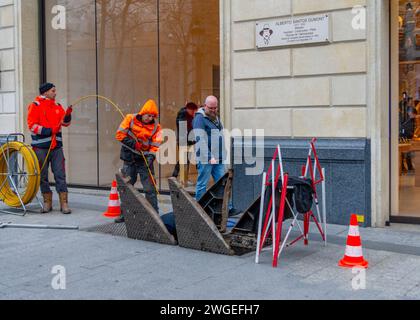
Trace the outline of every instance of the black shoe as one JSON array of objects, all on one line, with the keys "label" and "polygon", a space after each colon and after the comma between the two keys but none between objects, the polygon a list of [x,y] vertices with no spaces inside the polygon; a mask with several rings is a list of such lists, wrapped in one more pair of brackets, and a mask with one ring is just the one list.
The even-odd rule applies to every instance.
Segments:
[{"label": "black shoe", "polygon": [[113,221],[117,224],[124,223],[125,222],[125,218],[122,216],[121,216]]}]

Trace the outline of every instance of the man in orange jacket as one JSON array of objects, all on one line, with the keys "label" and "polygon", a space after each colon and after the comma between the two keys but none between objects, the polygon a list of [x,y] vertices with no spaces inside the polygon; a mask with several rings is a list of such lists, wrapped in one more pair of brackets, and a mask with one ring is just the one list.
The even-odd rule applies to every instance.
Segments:
[{"label": "man in orange jacket", "polygon": [[[147,199],[156,211],[159,212],[157,194],[157,186],[154,174],[154,163],[157,153],[162,142],[162,130],[160,125],[157,121],[159,114],[157,104],[152,100],[148,100],[138,114],[131,114],[126,116],[116,134],[116,139],[123,144],[121,151],[121,160],[135,168],[135,175],[139,174]],[[122,216],[114,221],[117,223],[125,222]]]},{"label": "man in orange jacket", "polygon": [[63,144],[61,128],[70,126],[72,118],[72,106],[68,107],[66,111],[56,100],[56,89],[54,85],[50,83],[45,83],[40,86],[40,95],[28,107],[27,123],[32,135],[32,146],[38,158],[41,169],[46,159],[49,151],[50,153],[44,168],[41,173],[41,191],[43,195],[44,202],[44,206],[40,213],[47,213],[52,211],[52,193],[49,185],[48,176],[48,171],[50,164],[55,179],[57,192],[59,195],[61,210],[62,214],[70,214],[71,210],[68,206],[68,192],[66,180],[65,161],[63,150]]}]

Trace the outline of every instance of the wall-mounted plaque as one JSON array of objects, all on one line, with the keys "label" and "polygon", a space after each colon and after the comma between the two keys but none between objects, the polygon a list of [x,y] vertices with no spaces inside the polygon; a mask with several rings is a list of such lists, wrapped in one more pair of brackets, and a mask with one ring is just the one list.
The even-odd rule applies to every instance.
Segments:
[{"label": "wall-mounted plaque", "polygon": [[323,15],[302,16],[283,19],[276,19],[257,22],[256,29],[256,45],[259,49],[276,47],[302,45],[307,44],[326,43],[330,43],[330,29],[329,14],[321,14]]}]

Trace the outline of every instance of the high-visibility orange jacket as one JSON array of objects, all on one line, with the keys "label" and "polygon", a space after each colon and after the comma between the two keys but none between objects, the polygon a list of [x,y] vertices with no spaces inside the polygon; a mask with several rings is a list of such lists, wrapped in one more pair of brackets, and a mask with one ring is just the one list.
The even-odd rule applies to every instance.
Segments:
[{"label": "high-visibility orange jacket", "polygon": [[156,120],[149,124],[144,124],[142,121],[142,116],[146,114],[153,114],[156,118],[158,115],[158,109],[155,102],[149,99],[138,114],[130,114],[126,116],[116,134],[116,139],[124,144],[124,146],[128,146],[130,149],[122,147],[121,159],[125,161],[133,161],[140,158],[129,149],[136,150],[136,144],[141,145],[141,150],[145,156],[150,155],[156,155],[162,142],[162,128],[156,121]]},{"label": "high-visibility orange jacket", "polygon": [[[28,110],[27,123],[32,135],[32,147],[43,149],[49,149],[51,145],[51,150],[63,147],[61,128],[62,126],[67,127],[71,125],[71,115],[66,116],[66,112],[62,106],[54,100],[50,100],[43,96],[38,96],[35,101],[28,106]],[[54,129],[58,130],[57,134],[52,133]]]}]

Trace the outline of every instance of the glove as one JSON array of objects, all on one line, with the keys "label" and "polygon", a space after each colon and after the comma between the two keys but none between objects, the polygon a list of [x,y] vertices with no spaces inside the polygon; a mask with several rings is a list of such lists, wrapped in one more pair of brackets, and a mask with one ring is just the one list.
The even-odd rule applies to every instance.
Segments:
[{"label": "glove", "polygon": [[69,106],[66,111],[65,117],[66,115],[66,117],[71,115],[73,111],[73,106]]},{"label": "glove", "polygon": [[143,147],[141,143],[139,142],[138,141],[135,145],[135,150],[139,152],[143,151],[142,150],[142,146]]}]

